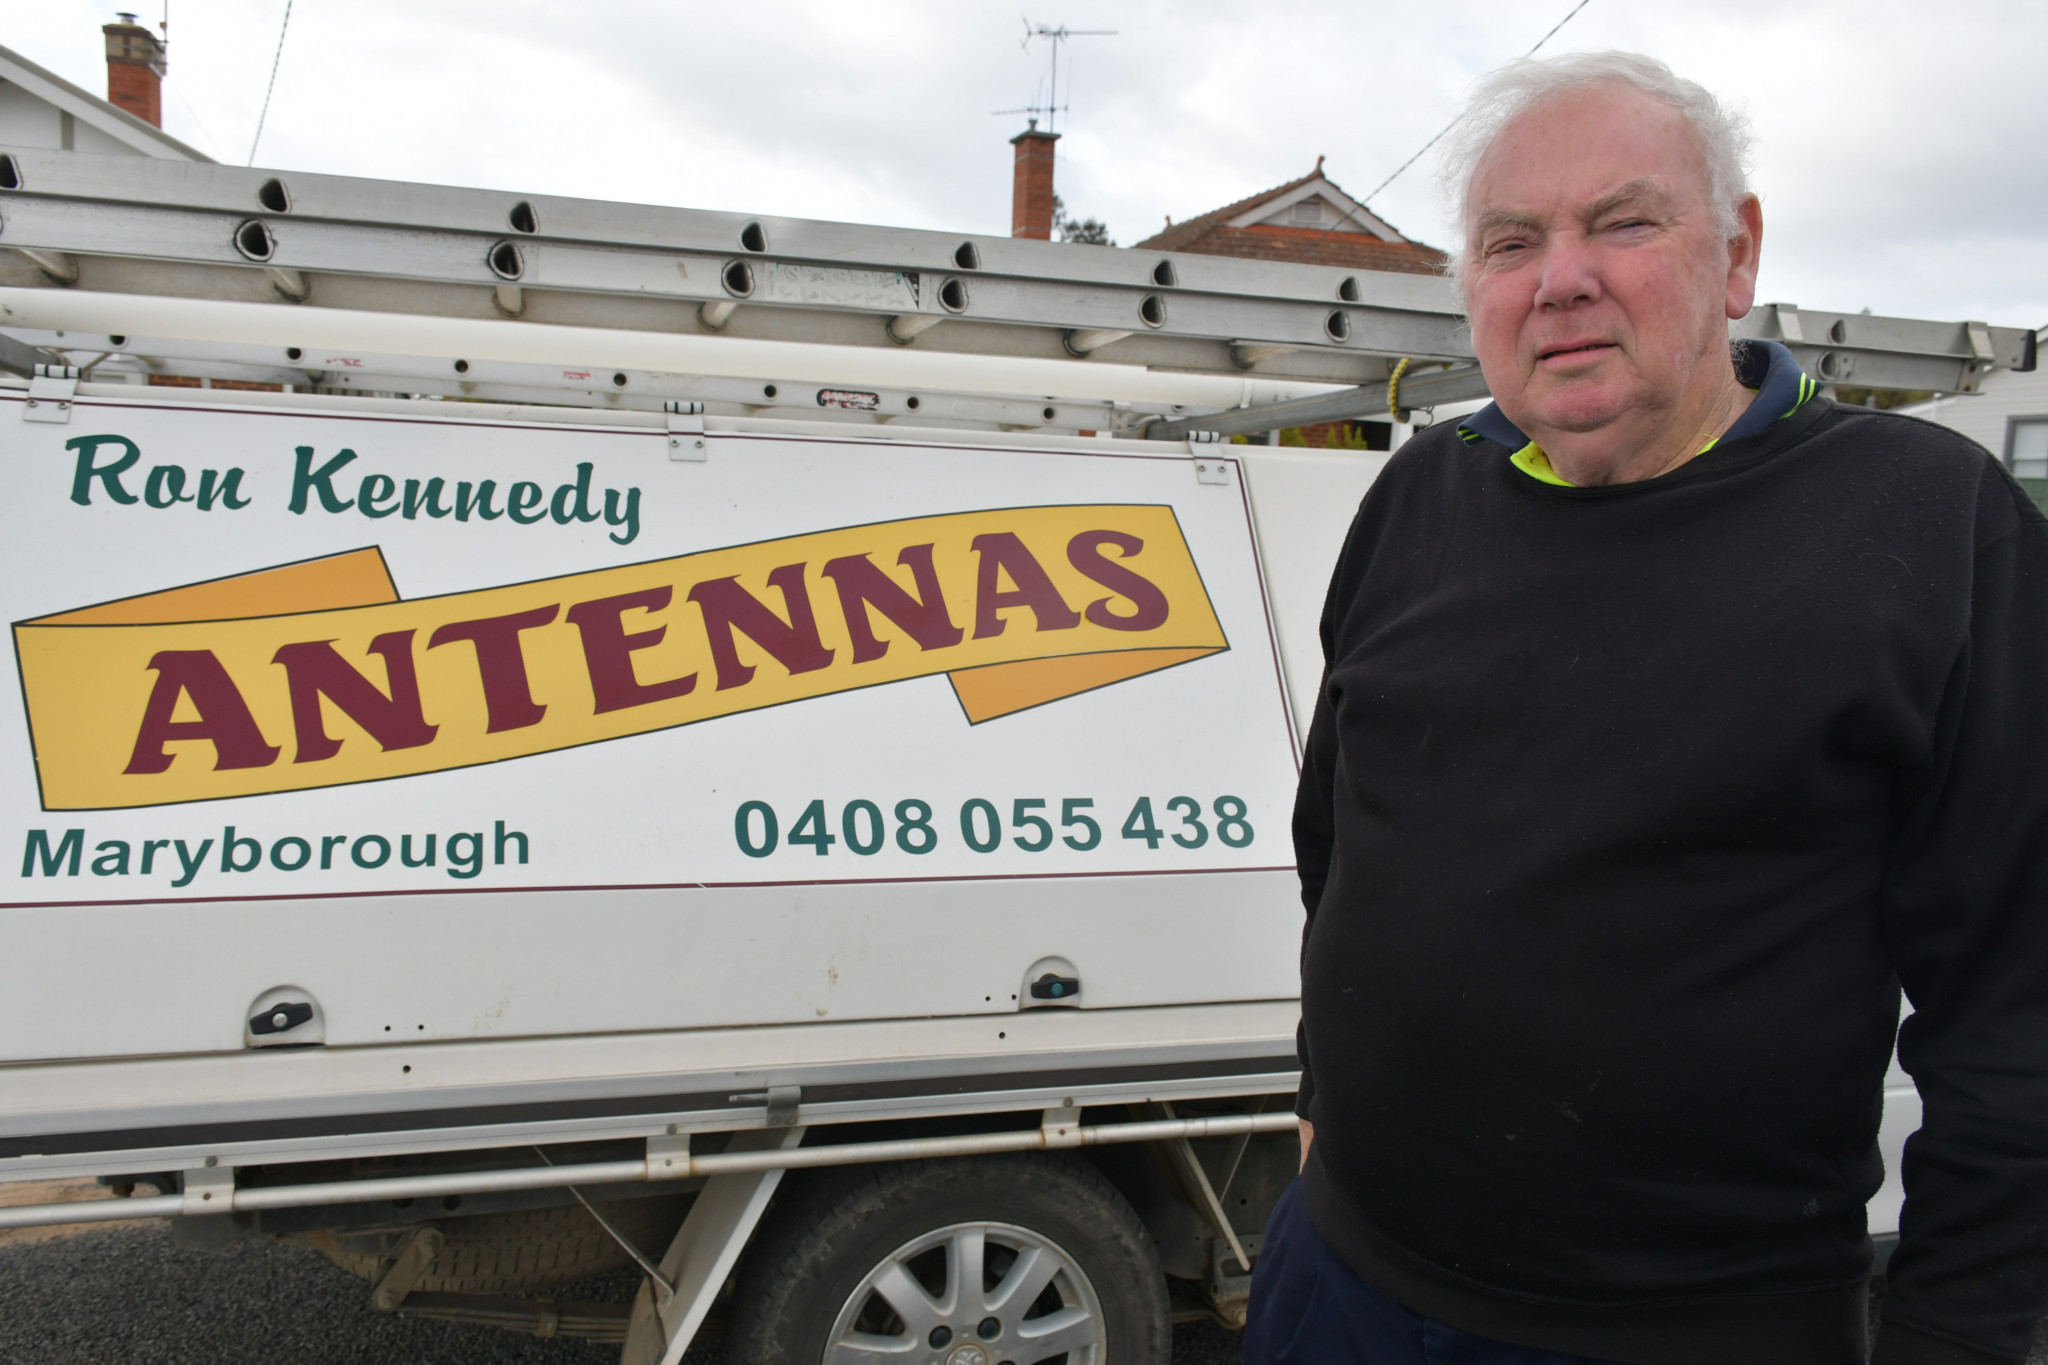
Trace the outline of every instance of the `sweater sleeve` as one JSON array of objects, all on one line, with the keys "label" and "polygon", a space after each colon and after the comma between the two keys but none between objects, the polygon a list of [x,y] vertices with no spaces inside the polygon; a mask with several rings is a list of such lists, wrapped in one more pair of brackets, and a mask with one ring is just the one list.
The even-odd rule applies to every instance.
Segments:
[{"label": "sweater sleeve", "polygon": [[[1348,602],[1356,543],[1359,538],[1359,519],[1355,519],[1335,568],[1320,619],[1319,636],[1324,663],[1303,756],[1292,825],[1296,862],[1306,916],[1301,951],[1305,958],[1314,921],[1328,878],[1334,844],[1333,787],[1339,759],[1334,714],[1329,701],[1329,668],[1336,651],[1336,633],[1343,614],[1341,603]],[[1297,1028],[1297,1053],[1302,1070],[1295,1112],[1309,1119],[1315,1090],[1304,1023]]]},{"label": "sweater sleeve", "polygon": [[[1336,762],[1336,739],[1325,679],[1319,691],[1304,755],[1293,820],[1293,836],[1306,916],[1302,938],[1302,954],[1305,959],[1315,915],[1327,880],[1334,839],[1331,792]],[[1297,1052],[1302,1070],[1295,1111],[1301,1117],[1310,1119],[1315,1087],[1306,1038],[1306,1020],[1297,1027]]]},{"label": "sweater sleeve", "polygon": [[1902,1239],[1889,1265],[1883,1323],[1872,1365],[1987,1365],[2024,1359],[2036,1320],[2048,1309],[2048,526],[2003,471],[1992,468],[1982,491],[1968,633],[1949,676],[1926,769],[1902,786],[1885,876],[1882,926],[1889,955],[1914,1012],[1901,1029],[1898,1054],[1923,1098],[1923,1124],[1904,1149]]}]

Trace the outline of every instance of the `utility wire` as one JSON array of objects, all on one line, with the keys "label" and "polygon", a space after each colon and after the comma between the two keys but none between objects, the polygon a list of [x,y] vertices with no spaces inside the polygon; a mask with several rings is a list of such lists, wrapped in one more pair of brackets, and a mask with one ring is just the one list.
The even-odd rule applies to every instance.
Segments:
[{"label": "utility wire", "polygon": [[219,156],[224,150],[223,145],[212,135],[188,97],[183,94],[181,83],[174,80],[167,74],[164,78],[162,84],[171,91],[186,109],[195,127],[204,138],[212,152]]},{"label": "utility wire", "polygon": [[[1355,202],[1357,207],[1347,211],[1337,224],[1333,225],[1307,243],[1288,260],[1293,262],[1311,250],[1366,208],[1375,197],[1389,186],[1419,160],[1458,124],[1455,119],[1435,135],[1375,188]],[[1524,54],[1525,58],[1535,54],[1588,4],[1591,0],[1579,0],[1576,5]]]},{"label": "utility wire", "polygon": [[[211,134],[189,99],[183,94],[181,82],[174,81],[167,70],[161,83],[170,89],[191,117],[195,126],[217,157],[222,153],[224,145]],[[163,0],[160,26],[166,51],[168,51],[168,18],[169,0]]]},{"label": "utility wire", "polygon": [[1525,56],[1531,56],[1542,47],[1578,13],[1590,0],[1580,0],[1579,4],[1568,13],[1531,48]]},{"label": "utility wire", "polygon": [[274,89],[292,8],[293,0],[286,0],[282,24],[264,101],[246,165],[253,166]]}]

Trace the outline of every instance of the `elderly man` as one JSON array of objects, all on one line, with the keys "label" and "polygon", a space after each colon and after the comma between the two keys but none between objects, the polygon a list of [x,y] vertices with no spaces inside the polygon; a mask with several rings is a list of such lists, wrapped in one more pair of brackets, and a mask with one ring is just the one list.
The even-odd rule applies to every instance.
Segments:
[{"label": "elderly man", "polygon": [[1646,1365],[1844,1365],[1866,1358],[1867,1200],[1880,1184],[1879,1095],[1895,1035],[1926,1115],[1906,1154],[1904,1234],[1889,1264],[1878,1365],[2019,1362],[2048,1293],[2048,523],[1987,452],[1939,428],[1821,399],[1782,346],[1729,343],[1728,324],[1751,307],[1763,225],[1743,174],[1744,131],[1704,90],[1645,57],[1610,53],[1517,63],[1482,82],[1449,173],[1466,232],[1461,272],[1476,351],[1496,403],[1458,428],[1433,428],[1392,460],[1356,514],[1322,617],[1326,672],[1304,762],[1295,833],[1304,892],[1302,1177],[1276,1209],[1257,1270],[1245,1359],[1263,1365],[1620,1361]]}]

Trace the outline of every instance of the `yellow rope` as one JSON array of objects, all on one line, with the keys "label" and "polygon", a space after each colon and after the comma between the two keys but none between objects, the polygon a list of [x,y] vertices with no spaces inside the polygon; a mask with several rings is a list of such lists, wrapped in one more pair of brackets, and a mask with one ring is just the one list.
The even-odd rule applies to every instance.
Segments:
[{"label": "yellow rope", "polygon": [[1396,365],[1389,379],[1388,408],[1389,414],[1400,421],[1398,399],[1400,383],[1404,374],[1413,361],[1409,358],[1402,358]]}]

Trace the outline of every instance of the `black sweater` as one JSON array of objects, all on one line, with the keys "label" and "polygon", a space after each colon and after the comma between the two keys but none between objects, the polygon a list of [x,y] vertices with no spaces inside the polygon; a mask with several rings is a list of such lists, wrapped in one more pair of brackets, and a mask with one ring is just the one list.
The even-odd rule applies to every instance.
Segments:
[{"label": "black sweater", "polygon": [[2019,1361],[2048,1296],[2048,522],[1986,451],[1942,428],[1820,400],[1647,483],[1584,489],[1546,485],[1511,465],[1504,445],[1432,428],[1394,457],[1359,508],[1321,622],[1327,669],[1305,756],[1295,833],[1305,900],[1301,1111],[1317,1129],[1304,1189],[1318,1230],[1368,1282],[1424,1315],[1491,1338],[1642,1365],[1844,1365],[1864,1354],[1865,1202],[1879,1185],[1878,1106],[1903,990],[1915,1010],[1897,1039],[1926,1110],[1905,1162],[1907,1202],[1874,1365]]}]

